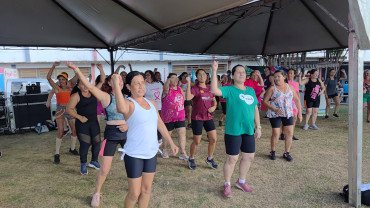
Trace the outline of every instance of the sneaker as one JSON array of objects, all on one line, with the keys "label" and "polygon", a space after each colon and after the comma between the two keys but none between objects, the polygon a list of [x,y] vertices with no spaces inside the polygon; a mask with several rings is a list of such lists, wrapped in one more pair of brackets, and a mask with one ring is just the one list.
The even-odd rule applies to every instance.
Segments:
[{"label": "sneaker", "polygon": [[224,185],[223,194],[224,197],[229,197],[227,198],[232,197],[231,188],[231,186],[227,184],[228,185]]},{"label": "sneaker", "polygon": [[63,136],[67,136],[67,135],[71,134],[71,133],[70,129],[66,129],[68,130],[64,130]]},{"label": "sneaker", "polygon": [[219,126],[222,126],[222,121],[219,121]]},{"label": "sneaker", "polygon": [[240,189],[244,192],[248,193],[252,193],[253,191],[253,190],[246,182],[244,183],[240,183],[239,180],[236,182],[236,187]]},{"label": "sneaker", "polygon": [[286,135],[282,134],[281,133],[280,140],[285,140],[285,136]]},{"label": "sneaker", "polygon": [[94,193],[91,201],[91,206],[94,207],[99,207],[100,203],[100,198],[101,194],[99,193]]},{"label": "sneaker", "polygon": [[289,152],[285,152],[283,155],[283,159],[284,158],[289,162],[290,162],[294,159],[290,156]]},{"label": "sneaker", "polygon": [[300,139],[296,138],[293,134],[293,140],[298,140]]},{"label": "sneaker", "polygon": [[0,157],[2,157],[2,152],[0,150]]},{"label": "sneaker", "polygon": [[337,114],[333,114],[334,117],[339,118],[339,115]]},{"label": "sneaker", "polygon": [[188,161],[188,157],[185,153],[181,153],[179,157],[180,160],[183,160]]},{"label": "sneaker", "polygon": [[207,157],[205,162],[212,168],[215,169],[219,168],[218,167],[218,166],[215,162],[213,158],[209,160],[208,159]]},{"label": "sneaker", "polygon": [[94,168],[97,170],[101,169],[100,168],[100,165],[98,161],[90,161],[90,163],[88,165],[89,167]]},{"label": "sneaker", "polygon": [[55,154],[54,157],[54,164],[59,164],[60,162],[60,155],[59,154]]},{"label": "sneaker", "polygon": [[188,159],[188,164],[190,169],[195,170],[196,168],[195,159]]},{"label": "sneaker", "polygon": [[81,163],[81,172],[80,170],[81,175],[87,175],[88,173],[87,167],[87,163]]},{"label": "sneaker", "polygon": [[308,127],[311,129],[316,130],[320,129],[315,125],[317,124],[313,124]]},{"label": "sneaker", "polygon": [[189,129],[193,128],[192,127],[191,123],[189,123],[186,128]]},{"label": "sneaker", "polygon": [[166,158],[165,159],[169,158],[169,156],[167,152],[167,149],[163,149],[161,154],[162,158]]},{"label": "sneaker", "polygon": [[69,152],[74,155],[79,155],[78,151],[76,149],[72,150],[71,149],[70,147]]},{"label": "sneaker", "polygon": [[328,119],[330,117],[327,115],[325,115],[325,119]]},{"label": "sneaker", "polygon": [[303,130],[308,130],[309,126],[310,125],[306,124],[303,126]]},{"label": "sneaker", "polygon": [[275,151],[271,151],[270,154],[270,159],[272,160],[276,160],[276,158]]}]

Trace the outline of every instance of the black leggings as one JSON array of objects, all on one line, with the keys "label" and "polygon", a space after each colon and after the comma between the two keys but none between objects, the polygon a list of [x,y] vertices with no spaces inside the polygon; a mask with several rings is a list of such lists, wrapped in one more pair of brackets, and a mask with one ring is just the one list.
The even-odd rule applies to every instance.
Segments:
[{"label": "black leggings", "polygon": [[97,120],[95,121],[88,122],[86,123],[82,123],[78,121],[76,121],[76,130],[77,134],[80,144],[80,159],[81,163],[87,163],[87,156],[90,145],[92,145],[92,150],[91,148],[92,156],[92,161],[96,161],[98,160],[98,156],[100,149],[101,140],[100,135],[100,128],[98,123]]}]

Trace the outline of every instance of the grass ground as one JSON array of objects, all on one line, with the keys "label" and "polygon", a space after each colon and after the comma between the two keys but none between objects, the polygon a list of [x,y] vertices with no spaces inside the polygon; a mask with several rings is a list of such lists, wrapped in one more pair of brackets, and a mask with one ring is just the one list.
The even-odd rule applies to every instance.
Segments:
[{"label": "grass ground", "polygon": [[[225,149],[223,141],[223,127],[217,127],[218,142],[214,156],[220,167],[216,171],[207,167],[204,161],[207,154],[207,141],[202,141],[196,155],[197,170],[193,171],[188,168],[186,162],[173,157],[169,159],[158,158],[157,170],[153,185],[150,207],[266,207],[348,207],[339,195],[342,188],[347,182],[348,170],[348,108],[344,104],[340,110],[340,119],[331,118],[327,120],[323,118],[318,118],[317,124],[320,129],[316,131],[312,130],[305,131],[301,129],[302,124],[297,125],[295,136],[300,140],[293,142],[291,153],[295,161],[288,163],[282,157],[284,146],[283,141],[279,142],[277,150],[277,160],[273,161],[269,159],[271,128],[268,120],[262,120],[262,137],[256,141],[256,155],[247,178],[248,182],[254,190],[254,194],[246,194],[232,186],[233,198],[223,199],[221,191],[224,182],[222,168],[225,158]],[[38,135],[34,132],[0,137],[0,150],[4,152],[0,162],[0,207],[88,207],[94,190],[96,170],[90,168],[88,176],[81,176],[79,172],[79,157],[70,155],[68,151],[70,143],[69,137],[64,138],[61,149],[61,164],[53,165],[53,156],[55,144],[56,130]],[[123,207],[123,199],[127,192],[127,183],[124,165],[117,152],[110,173],[102,189],[103,193],[101,207]],[[364,123],[363,154],[363,183],[370,183],[370,144],[368,136],[370,132],[369,124]],[[191,130],[187,130],[187,151],[192,141],[192,135]],[[238,179],[238,167],[236,167],[232,179],[232,185]],[[216,111],[216,124],[221,111]]]}]

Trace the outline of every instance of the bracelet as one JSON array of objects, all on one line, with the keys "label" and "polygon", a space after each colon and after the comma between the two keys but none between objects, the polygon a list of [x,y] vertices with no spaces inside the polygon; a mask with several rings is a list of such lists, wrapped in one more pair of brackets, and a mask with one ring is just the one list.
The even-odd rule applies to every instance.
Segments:
[{"label": "bracelet", "polygon": [[262,127],[261,126],[257,126],[257,129],[261,129]]},{"label": "bracelet", "polygon": [[81,70],[77,67],[76,67],[72,69],[75,71],[73,72],[77,73]]}]

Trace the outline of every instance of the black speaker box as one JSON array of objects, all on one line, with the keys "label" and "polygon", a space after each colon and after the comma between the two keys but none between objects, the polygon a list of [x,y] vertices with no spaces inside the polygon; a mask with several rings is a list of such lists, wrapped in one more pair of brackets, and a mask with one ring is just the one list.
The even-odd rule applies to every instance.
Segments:
[{"label": "black speaker box", "polygon": [[51,114],[50,109],[45,106],[45,104],[35,104],[31,105],[14,106],[13,105],[16,128],[20,128],[36,126],[37,124],[46,120],[51,120]]}]

